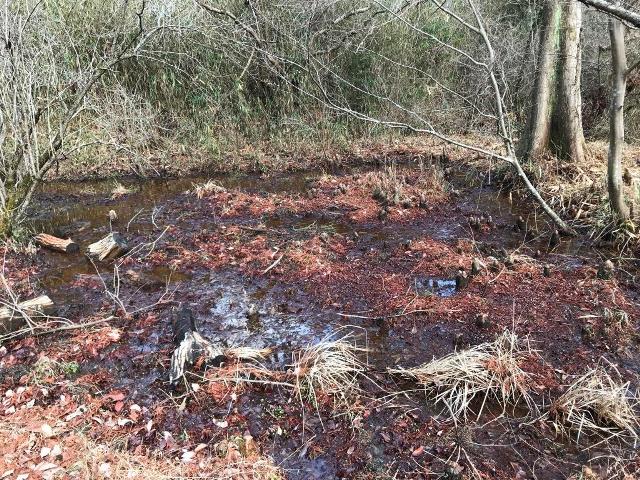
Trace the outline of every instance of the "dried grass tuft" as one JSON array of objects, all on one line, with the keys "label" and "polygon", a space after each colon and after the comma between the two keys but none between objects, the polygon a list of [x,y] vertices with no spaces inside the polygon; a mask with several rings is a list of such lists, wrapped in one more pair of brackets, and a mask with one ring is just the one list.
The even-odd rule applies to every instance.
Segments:
[{"label": "dried grass tuft", "polygon": [[493,342],[481,344],[466,350],[458,351],[444,357],[414,368],[388,369],[392,372],[416,379],[431,394],[435,395],[435,401],[443,404],[455,422],[466,420],[473,401],[480,397],[482,401],[476,417],[480,418],[488,400],[492,399],[502,406],[504,412],[508,406],[524,402],[530,409],[535,410],[535,405],[529,392],[530,377],[521,367],[523,360],[532,353],[528,345],[524,345],[514,333],[506,331]]},{"label": "dried grass tuft", "polygon": [[114,181],[113,186],[111,192],[112,198],[115,199],[129,194],[134,192],[134,189],[125,186],[119,182],[118,181]]},{"label": "dried grass tuft", "polygon": [[294,354],[293,359],[293,370],[295,377],[295,390],[301,396],[307,396],[317,409],[319,393],[331,395],[338,404],[347,405],[351,397],[360,391],[359,382],[359,377],[365,375],[367,365],[359,359],[358,354],[368,350],[358,346],[353,335],[349,334],[336,339],[333,334],[326,337],[318,343]]},{"label": "dried grass tuft", "polygon": [[226,192],[226,189],[213,180],[209,180],[205,182],[198,184],[193,184],[193,189],[189,193],[195,194],[197,198],[201,199],[214,194]]},{"label": "dried grass tuft", "polygon": [[225,349],[223,353],[225,357],[230,359],[247,360],[257,360],[264,359],[273,352],[271,348],[263,348],[261,349],[249,347],[234,347]]},{"label": "dried grass tuft", "polygon": [[552,403],[548,413],[552,420],[557,431],[567,434],[573,431],[577,433],[576,441],[578,442],[582,434],[595,435],[602,437],[604,441],[609,441],[614,438],[631,439],[635,443],[638,439],[639,420],[636,410],[639,403],[636,395],[632,394],[629,382],[623,383],[614,379],[603,369],[599,367],[589,371],[573,382],[559,398]]}]

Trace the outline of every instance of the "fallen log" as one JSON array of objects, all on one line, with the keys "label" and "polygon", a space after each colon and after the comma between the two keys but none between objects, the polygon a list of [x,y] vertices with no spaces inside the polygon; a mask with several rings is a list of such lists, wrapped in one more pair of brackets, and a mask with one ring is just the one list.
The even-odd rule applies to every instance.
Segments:
[{"label": "fallen log", "polygon": [[11,306],[4,306],[0,308],[0,329],[3,333],[12,332],[24,326],[26,322],[26,317],[35,317],[44,316],[51,312],[54,308],[54,303],[46,294]]},{"label": "fallen log", "polygon": [[44,233],[40,233],[34,237],[35,243],[40,246],[52,250],[64,253],[75,253],[79,251],[79,245],[69,238],[63,239]]},{"label": "fallen log", "polygon": [[96,242],[89,245],[87,249],[86,254],[89,258],[96,259],[100,261],[103,261],[116,258],[129,250],[128,244],[122,235],[117,232],[111,232],[108,236]]}]

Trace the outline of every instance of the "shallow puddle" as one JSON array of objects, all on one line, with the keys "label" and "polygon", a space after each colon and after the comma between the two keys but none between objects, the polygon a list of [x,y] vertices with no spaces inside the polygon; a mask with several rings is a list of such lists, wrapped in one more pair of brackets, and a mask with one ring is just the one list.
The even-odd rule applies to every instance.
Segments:
[{"label": "shallow puddle", "polygon": [[414,279],[414,287],[417,295],[436,295],[442,297],[449,297],[455,294],[457,290],[457,283],[455,279],[450,279],[426,277],[418,277]]}]

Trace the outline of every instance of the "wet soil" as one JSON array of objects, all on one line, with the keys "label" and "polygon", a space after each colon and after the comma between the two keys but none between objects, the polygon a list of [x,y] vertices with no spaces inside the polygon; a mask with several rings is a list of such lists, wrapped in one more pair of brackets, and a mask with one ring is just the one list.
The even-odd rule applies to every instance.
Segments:
[{"label": "wet soil", "polygon": [[[43,415],[87,405],[88,413],[75,417],[70,428],[89,429],[97,439],[126,436],[126,450],[180,456],[181,449],[200,443],[210,445],[250,433],[262,450],[276,461],[291,479],[372,478],[455,478],[455,463],[470,477],[475,469],[487,478],[567,478],[586,465],[605,471],[609,461],[597,447],[591,450],[552,433],[550,427],[519,410],[503,415],[494,407],[477,422],[457,426],[410,383],[386,374],[387,367],[414,366],[466,346],[491,340],[506,327],[529,339],[541,355],[525,368],[533,375],[538,402],[546,404],[565,382],[603,360],[618,368],[623,378],[638,386],[640,367],[636,324],[638,292],[632,273],[607,281],[596,278],[596,266],[607,253],[593,249],[583,238],[565,239],[551,249],[551,227],[536,212],[485,186],[466,187],[455,170],[419,200],[425,168],[442,168],[408,163],[401,170],[405,201],[388,205],[371,197],[375,172],[358,170],[333,173],[311,172],[269,176],[220,176],[214,179],[226,189],[200,198],[186,191],[206,178],[120,182],[133,191],[114,197],[112,182],[54,183],[40,194],[35,230],[70,236],[84,248],[113,230],[121,231],[137,252],[119,264],[116,275],[112,264],[92,264],[81,254],[69,255],[40,250],[35,257],[13,260],[16,287],[25,294],[46,292],[59,307],[58,314],[76,321],[108,314],[117,316],[107,327],[70,334],[18,340],[4,345],[0,365],[4,390],[29,386],[28,368],[43,356],[77,362],[80,369],[71,376],[78,392],[69,395],[69,379],[52,381],[46,395],[36,395],[36,411]],[[362,381],[367,396],[354,402],[352,415],[334,417],[330,401],[303,410],[289,389],[262,385],[236,390],[230,385],[207,386],[186,396],[168,386],[168,365],[172,350],[171,312],[179,303],[194,310],[203,335],[224,346],[272,347],[269,368],[287,370],[293,352],[332,334],[354,331],[368,349],[369,381]],[[107,412],[116,417],[133,404],[143,410],[132,422],[109,430],[92,424],[90,415]],[[622,331],[604,324],[604,308],[624,309],[633,321]],[[455,278],[477,257],[487,267],[463,285]],[[61,394],[71,398],[63,408],[54,400]],[[619,457],[632,457],[634,451],[620,447]],[[115,304],[105,291],[117,292],[121,303]],[[119,221],[110,224],[108,211],[116,210]],[[388,393],[407,389],[409,393],[397,397]],[[476,319],[486,313],[488,322],[481,324]],[[521,216],[527,227],[514,227]]]}]

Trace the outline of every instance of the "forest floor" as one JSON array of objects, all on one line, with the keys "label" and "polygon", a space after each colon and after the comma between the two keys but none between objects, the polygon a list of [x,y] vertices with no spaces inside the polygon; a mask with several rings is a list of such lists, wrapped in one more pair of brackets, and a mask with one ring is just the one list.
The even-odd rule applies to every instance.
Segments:
[{"label": "forest floor", "polygon": [[[634,478],[640,471],[634,443],[637,438],[637,410],[627,431],[597,408],[581,412],[605,430],[572,429],[558,401],[569,385],[593,368],[600,368],[633,392],[640,383],[637,264],[580,237],[555,242],[550,225],[528,206],[496,191],[485,174],[469,180],[468,169],[444,155],[423,155],[410,147],[372,157],[370,166],[263,175],[221,175],[194,179],[54,183],[41,194],[37,229],[72,237],[83,247],[118,229],[135,249],[114,263],[92,265],[82,254],[64,254],[41,250],[30,254],[5,252],[6,287],[22,299],[46,292],[58,306],[57,315],[76,323],[110,319],[93,327],[5,341],[0,348],[0,478],[175,478],[180,476],[239,479],[536,478]],[[433,397],[446,387],[427,391],[419,383],[387,369],[415,367],[499,338],[507,330],[519,336],[521,348],[513,356],[521,373],[507,377],[486,362],[481,365],[503,379],[502,392],[516,384],[525,401],[506,404],[479,394],[457,420]],[[176,387],[168,384],[169,364],[175,346],[171,319],[179,305],[192,309],[203,335],[218,346],[272,349],[259,363],[226,362],[220,368],[198,362]],[[310,346],[345,337],[361,363],[342,392],[324,387],[300,389],[300,357]],[[616,273],[608,280],[597,273],[605,258],[615,259]],[[480,273],[470,276],[471,264],[476,257],[481,263]],[[107,213],[114,208],[120,220],[110,225]]]}]

